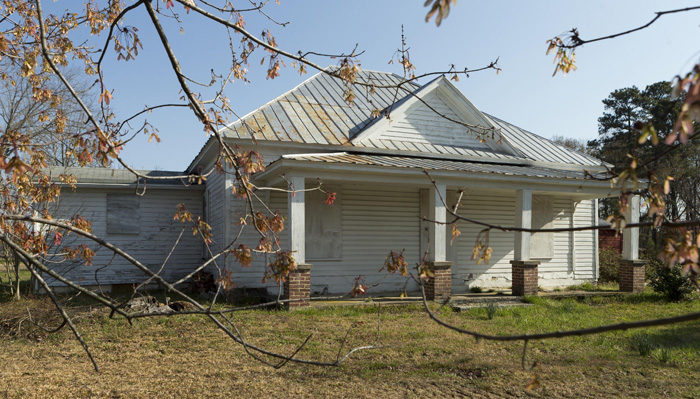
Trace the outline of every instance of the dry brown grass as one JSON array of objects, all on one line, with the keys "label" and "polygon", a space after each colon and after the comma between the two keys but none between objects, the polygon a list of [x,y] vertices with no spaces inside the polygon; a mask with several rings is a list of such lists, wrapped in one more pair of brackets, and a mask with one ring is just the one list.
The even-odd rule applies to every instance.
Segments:
[{"label": "dry brown grass", "polygon": [[[182,397],[417,397],[532,398],[673,397],[698,397],[698,366],[697,345],[673,352],[672,360],[660,361],[653,357],[642,357],[628,346],[630,333],[617,333],[578,339],[532,343],[527,362],[539,361],[538,373],[542,386],[531,391],[524,389],[533,374],[520,368],[521,345],[477,342],[433,324],[417,306],[384,308],[382,312],[382,342],[387,348],[357,354],[340,368],[324,368],[292,364],[278,371],[254,361],[220,331],[199,317],[190,316],[140,320],[132,327],[122,320],[111,320],[84,307],[73,312],[92,316],[79,318],[78,322],[103,371],[96,373],[79,345],[66,330],[52,336],[40,333],[0,337],[0,397],[106,397],[123,398]],[[328,359],[334,356],[343,333],[355,322],[362,322],[350,344],[365,344],[373,341],[376,330],[376,315],[370,307],[292,312],[246,312],[235,316],[252,342],[289,354],[310,332],[314,336],[301,355],[307,358]],[[530,309],[505,311],[488,321],[480,310],[463,313],[442,312],[445,317],[461,325],[472,325],[485,331],[515,330],[539,321],[529,319],[541,316],[537,308],[563,321],[542,328],[559,328],[567,323],[564,315],[582,312],[583,306],[606,315],[621,305],[611,303],[573,304],[561,309],[556,301],[543,301]],[[618,320],[637,317],[642,306],[649,315],[685,312],[697,308],[697,304],[642,303],[624,305],[628,309],[612,318]],[[696,341],[698,324],[652,330],[654,334],[682,334]],[[0,305],[0,319],[11,313],[21,313],[22,305],[6,303]],[[35,309],[51,307],[46,299],[28,301]],[[55,317],[44,311],[43,318]]]}]

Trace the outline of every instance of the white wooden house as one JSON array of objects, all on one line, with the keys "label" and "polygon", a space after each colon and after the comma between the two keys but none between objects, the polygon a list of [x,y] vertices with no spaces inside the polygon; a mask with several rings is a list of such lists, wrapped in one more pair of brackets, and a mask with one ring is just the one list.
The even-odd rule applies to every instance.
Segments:
[{"label": "white wooden house", "polygon": [[[353,106],[344,102],[342,81],[320,73],[222,130],[228,143],[261,152],[267,169],[254,177],[256,185],[296,190],[317,187],[320,180],[324,190],[337,193],[334,205],[325,205],[319,191],[297,191],[294,195],[281,191],[260,191],[259,196],[286,217],[282,246],[292,249],[298,264],[311,264],[311,292],[348,293],[356,277],[363,276],[369,284],[385,275],[380,270],[389,251],[403,251],[410,266],[419,262],[427,250],[431,263],[451,262],[452,292],[466,292],[471,286],[506,287],[512,286],[512,261],[538,261],[539,286],[560,286],[595,280],[598,275],[596,231],[521,233],[490,231],[488,244],[494,250],[488,265],[472,260],[472,251],[482,226],[459,221],[460,235],[450,244],[451,227],[422,220],[451,221],[444,204],[454,206],[459,190],[465,191],[457,213],[492,225],[543,228],[567,228],[597,224],[596,199],[617,194],[607,181],[589,178],[606,170],[599,160],[571,150],[479,110],[443,76],[421,86],[406,82],[403,89],[381,87],[399,84],[401,77],[384,72],[362,71],[357,80],[377,86],[374,90],[357,87]],[[172,184],[151,185],[140,200],[140,230],[124,232],[110,219],[135,207],[111,208],[127,188],[133,192],[135,181],[119,173],[112,183],[106,171],[97,179],[84,170],[77,170],[78,190],[62,195],[62,209],[85,208],[100,232],[134,252],[143,251],[155,268],[165,261],[179,230],[171,221],[175,203],[186,202],[191,210],[202,210],[213,229],[216,251],[231,243],[239,234],[239,215],[245,211],[245,202],[231,193],[235,175],[213,173],[203,186]],[[203,248],[189,233],[165,266],[174,277],[202,263]],[[240,268],[231,257],[219,264],[232,271],[237,287],[275,287],[261,283],[268,256],[260,255],[249,268]],[[185,171],[190,173],[211,170],[218,152],[217,141],[210,139]],[[125,264],[116,260],[101,273],[113,283],[132,283]],[[406,280],[392,275],[375,288],[375,292],[401,292]],[[246,229],[237,241],[254,247],[258,240],[252,229]],[[93,282],[94,267],[79,267],[82,280]],[[373,117],[377,110],[390,116]],[[417,290],[414,281],[406,289]]]}]

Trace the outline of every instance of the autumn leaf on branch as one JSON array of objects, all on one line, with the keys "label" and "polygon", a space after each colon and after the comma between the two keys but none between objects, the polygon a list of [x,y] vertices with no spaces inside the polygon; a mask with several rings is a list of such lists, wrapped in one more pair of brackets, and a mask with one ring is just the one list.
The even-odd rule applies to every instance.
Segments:
[{"label": "autumn leaf on branch", "polygon": [[455,4],[458,2],[455,0],[426,0],[424,7],[431,7],[425,18],[425,22],[429,22],[432,17],[435,16],[435,20],[436,26],[440,26],[443,19],[447,18],[450,12],[450,4]]}]

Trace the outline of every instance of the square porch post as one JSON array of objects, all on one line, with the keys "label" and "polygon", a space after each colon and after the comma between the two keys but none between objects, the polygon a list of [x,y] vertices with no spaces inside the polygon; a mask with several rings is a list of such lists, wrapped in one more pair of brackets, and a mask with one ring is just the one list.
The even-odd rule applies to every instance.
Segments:
[{"label": "square porch post", "polygon": [[447,260],[447,227],[445,223],[447,219],[446,207],[444,201],[447,201],[447,194],[446,185],[442,184],[435,184],[430,187],[428,198],[428,218],[435,222],[429,223],[429,252],[427,262],[428,269],[434,274],[425,283],[425,291],[427,299],[432,300],[447,298],[451,296],[451,270],[452,262]]},{"label": "square porch post", "polygon": [[[514,237],[514,259],[510,262],[512,265],[512,294],[517,296],[532,295],[537,295],[538,291],[538,269],[539,261],[530,260],[530,232],[515,232]],[[515,227],[526,229],[530,229],[532,224],[532,190],[526,189],[516,190],[515,207]]]},{"label": "square porch post", "polygon": [[[639,260],[639,227],[626,228],[623,234],[623,255],[620,263],[619,278],[620,291],[638,293],[644,291],[645,277],[645,268],[646,260]],[[624,216],[627,224],[639,223],[640,201],[640,195],[632,195],[628,197],[628,204],[627,211]]]},{"label": "square porch post", "polygon": [[306,263],[305,254],[305,191],[305,177],[294,176],[288,179],[290,184],[288,196],[288,225],[290,241],[290,249],[297,264],[297,269],[289,274],[287,280],[284,284],[284,299],[293,300],[306,299],[301,301],[287,302],[285,306],[287,309],[308,306],[310,295],[310,275],[311,265]]}]

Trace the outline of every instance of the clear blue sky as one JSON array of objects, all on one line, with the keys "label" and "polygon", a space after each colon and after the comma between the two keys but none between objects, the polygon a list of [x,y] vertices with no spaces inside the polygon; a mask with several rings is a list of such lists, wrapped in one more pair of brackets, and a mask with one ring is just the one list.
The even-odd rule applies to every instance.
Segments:
[{"label": "clear blue sky", "polygon": [[[591,44],[577,50],[578,70],[566,76],[552,77],[554,57],[545,55],[547,40],[576,26],[584,39],[605,35],[646,23],[658,11],[690,6],[682,1],[494,1],[459,1],[441,27],[424,22],[423,0],[378,1],[281,0],[279,6],[271,0],[266,12],[278,20],[291,23],[283,28],[252,16],[247,19],[248,29],[256,35],[269,26],[281,48],[294,52],[299,50],[332,53],[348,52],[357,44],[365,53],[361,58],[362,68],[400,73],[400,67],[387,64],[400,44],[401,24],[405,30],[412,60],[419,73],[448,69],[451,63],[458,67],[478,68],[498,58],[503,71],[497,75],[492,71],[477,73],[455,84],[478,108],[545,137],[561,135],[589,140],[597,137],[597,119],[603,112],[602,101],[614,89],[635,85],[640,87],[684,73],[697,61],[700,11],[663,17],[647,30],[614,40]],[[147,20],[145,10],[139,10],[125,23],[138,27],[144,47],[136,61],[117,63],[114,55],[108,56],[107,83],[114,91],[113,104],[119,118],[158,102],[177,102],[180,96],[174,74],[170,69],[161,46]],[[207,139],[192,113],[180,109],[175,111],[155,111],[147,120],[159,129],[163,142],[146,144],[145,137],[131,144],[122,155],[134,168],[182,170],[189,164]],[[218,74],[227,73],[230,56],[226,30],[211,26],[195,13],[186,14],[178,4],[183,23],[183,34],[175,23],[164,21],[185,72],[198,81],[209,81],[212,67]],[[313,74],[301,76],[290,67],[282,71],[282,77],[267,81],[258,55],[251,60],[250,83],[236,82],[225,91],[238,115],[244,115],[295,86]],[[69,4],[60,1],[50,6],[54,12]],[[332,60],[315,60],[324,65],[333,64]]]}]

